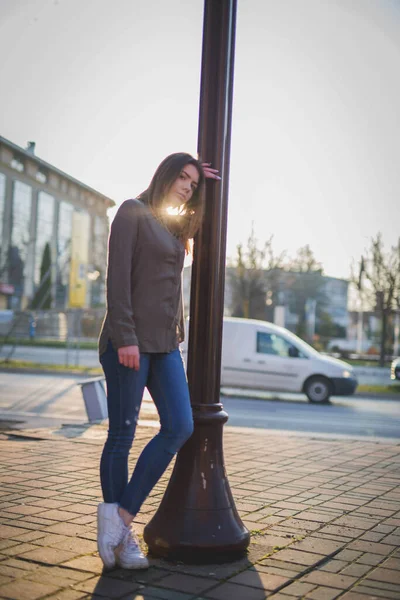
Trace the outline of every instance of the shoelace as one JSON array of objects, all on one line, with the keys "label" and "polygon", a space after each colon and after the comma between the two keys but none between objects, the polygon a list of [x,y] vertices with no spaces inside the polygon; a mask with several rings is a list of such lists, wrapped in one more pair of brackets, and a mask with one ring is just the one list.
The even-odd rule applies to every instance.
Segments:
[{"label": "shoelace", "polygon": [[128,528],[124,536],[123,543],[125,549],[132,552],[141,554],[141,552],[137,538],[135,533],[133,532],[131,528]]}]

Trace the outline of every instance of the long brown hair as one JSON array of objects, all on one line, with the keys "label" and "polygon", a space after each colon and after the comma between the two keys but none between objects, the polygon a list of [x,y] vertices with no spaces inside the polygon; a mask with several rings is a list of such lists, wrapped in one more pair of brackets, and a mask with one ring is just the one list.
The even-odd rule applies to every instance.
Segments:
[{"label": "long brown hair", "polygon": [[[204,183],[205,179],[203,170],[200,162],[188,153],[175,153],[166,157],[160,164],[155,172],[148,188],[137,197],[150,208],[155,215],[176,237],[182,241],[188,252],[190,247],[189,240],[192,239],[200,227],[204,212]],[[198,170],[199,176],[198,184],[191,198],[182,208],[178,215],[169,215],[163,210],[163,200],[168,193],[171,187],[187,164],[192,164]]]}]

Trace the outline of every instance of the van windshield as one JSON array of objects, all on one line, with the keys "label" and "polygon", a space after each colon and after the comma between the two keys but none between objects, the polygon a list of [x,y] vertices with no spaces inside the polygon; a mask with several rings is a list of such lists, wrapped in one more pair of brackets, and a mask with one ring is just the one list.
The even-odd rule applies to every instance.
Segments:
[{"label": "van windshield", "polygon": [[284,334],[285,338],[289,341],[306,355],[319,355],[319,352],[313,348],[313,347],[291,332],[285,329]]}]

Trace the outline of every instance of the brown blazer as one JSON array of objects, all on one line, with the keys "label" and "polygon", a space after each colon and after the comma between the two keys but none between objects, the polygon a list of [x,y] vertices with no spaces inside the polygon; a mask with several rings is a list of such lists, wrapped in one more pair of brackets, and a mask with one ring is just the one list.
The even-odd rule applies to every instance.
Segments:
[{"label": "brown blazer", "polygon": [[185,253],[183,244],[164,227],[154,216],[150,209],[138,199],[131,199],[124,202],[120,207],[112,223],[109,240],[107,276],[107,310],[99,340],[99,354],[105,352],[109,338],[115,349],[125,346],[138,345],[141,352],[162,353],[173,351],[184,338],[183,308],[181,279]]}]

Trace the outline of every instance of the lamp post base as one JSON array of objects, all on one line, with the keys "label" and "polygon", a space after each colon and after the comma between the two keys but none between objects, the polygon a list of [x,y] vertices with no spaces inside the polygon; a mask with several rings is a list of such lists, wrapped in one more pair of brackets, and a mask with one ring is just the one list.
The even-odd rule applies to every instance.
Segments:
[{"label": "lamp post base", "polygon": [[157,512],[144,530],[144,539],[153,555],[174,560],[193,563],[212,563],[233,561],[244,555],[250,542],[249,532],[244,526],[237,512],[226,475],[223,459],[222,440],[222,429],[229,416],[222,409],[222,404],[193,405],[194,423],[194,433],[178,454],[173,472],[163,499]]}]

